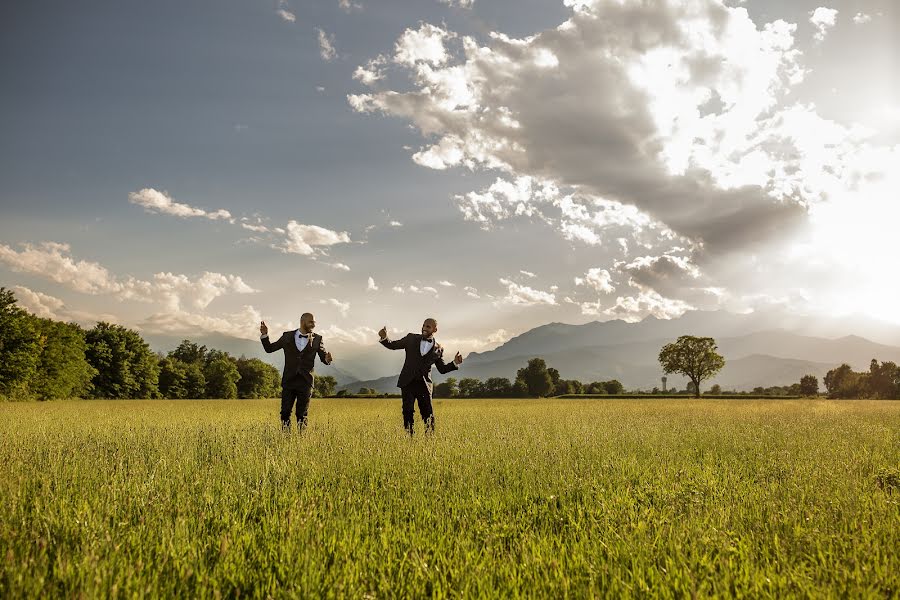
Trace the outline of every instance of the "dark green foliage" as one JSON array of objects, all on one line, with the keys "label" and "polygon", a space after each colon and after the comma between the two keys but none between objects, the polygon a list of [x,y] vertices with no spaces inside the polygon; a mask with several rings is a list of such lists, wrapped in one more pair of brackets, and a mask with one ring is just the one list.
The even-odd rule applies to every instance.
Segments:
[{"label": "dark green foliage", "polygon": [[801,395],[809,397],[818,395],[819,387],[818,379],[813,375],[808,374],[801,377],[799,385],[799,391]]},{"label": "dark green foliage", "polygon": [[[517,380],[521,380],[525,385],[527,389],[527,395],[535,397],[542,397],[550,395],[553,390],[553,381],[551,373],[548,369],[545,361],[540,358],[533,358],[528,361],[527,366],[517,371]],[[559,372],[553,369],[557,377]]]},{"label": "dark green foliage", "polygon": [[86,333],[87,348],[85,353],[89,364],[95,369],[96,373],[92,380],[91,395],[100,398],[150,398],[158,396],[158,371],[157,360],[147,344],[138,333],[125,327],[104,322],[100,322]]},{"label": "dark green foliage", "polygon": [[433,395],[437,398],[449,398],[457,396],[459,392],[456,379],[452,377],[448,377],[445,381],[434,386]]},{"label": "dark green foliage", "polygon": [[205,398],[228,399],[237,398],[237,385],[240,375],[234,361],[224,353],[220,353],[212,358],[206,365],[203,371],[206,383]]},{"label": "dark green foliage", "polygon": [[27,312],[16,305],[16,300],[12,291],[0,287],[0,397],[15,398],[28,397],[28,383],[32,378],[39,361],[40,346],[35,328],[34,321]]},{"label": "dark green foliage", "polygon": [[687,336],[681,336],[673,343],[665,345],[659,353],[658,360],[666,374],[677,373],[689,378],[693,386],[692,391],[695,397],[700,397],[700,384],[717,373],[725,366],[725,360],[717,351],[717,346],[714,339],[710,337]]},{"label": "dark green foliage", "polygon": [[280,375],[277,369],[271,365],[259,359],[241,357],[236,360],[236,365],[240,378],[237,383],[238,398],[269,398],[278,397],[280,388]]},{"label": "dark green foliage", "polygon": [[313,397],[321,398],[334,396],[337,383],[336,379],[332,376],[328,375],[329,376],[315,376],[314,380]]},{"label": "dark green foliage", "polygon": [[42,400],[81,397],[89,395],[92,378],[96,375],[96,371],[86,360],[86,349],[85,332],[80,326],[47,319],[33,318],[35,328],[40,349],[37,366],[27,386],[31,395]]}]

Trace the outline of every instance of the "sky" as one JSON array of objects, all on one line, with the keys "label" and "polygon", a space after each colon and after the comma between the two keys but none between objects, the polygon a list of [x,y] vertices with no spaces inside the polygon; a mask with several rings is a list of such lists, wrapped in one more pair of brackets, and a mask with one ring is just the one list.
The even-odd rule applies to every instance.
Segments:
[{"label": "sky", "polygon": [[40,316],[80,322],[113,321],[147,333],[187,337],[214,333],[255,340],[262,318],[276,331],[295,328],[308,310],[337,355],[374,342],[383,324],[393,333],[418,330],[424,317],[437,317],[441,342],[464,352],[487,350],[541,323],[676,317],[688,310],[760,311],[775,308],[810,315],[857,314],[899,324],[896,238],[900,213],[900,11],[894,0],[775,1],[663,0],[266,0],[71,2],[11,0],[0,5],[0,283],[15,292],[20,304]]}]

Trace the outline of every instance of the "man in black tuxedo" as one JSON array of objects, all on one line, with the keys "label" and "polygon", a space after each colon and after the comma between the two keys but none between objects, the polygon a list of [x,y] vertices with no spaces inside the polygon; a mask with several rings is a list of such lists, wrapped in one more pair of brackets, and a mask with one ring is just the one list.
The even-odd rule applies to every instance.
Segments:
[{"label": "man in black tuxedo", "polygon": [[284,332],[276,342],[269,342],[268,329],[264,321],[260,324],[261,341],[266,352],[271,353],[280,349],[284,351],[285,362],[282,380],[281,410],[280,414],[283,429],[289,430],[291,411],[296,400],[296,414],[298,430],[305,428],[307,424],[307,416],[314,380],[313,370],[316,354],[325,365],[330,365],[333,360],[331,353],[325,350],[322,336],[313,333],[316,323],[312,313],[304,313],[301,317],[301,323],[299,329]]},{"label": "man in black tuxedo", "polygon": [[425,425],[426,434],[434,432],[434,418],[432,406],[433,383],[430,376],[432,365],[436,366],[439,372],[443,374],[456,370],[464,360],[458,351],[453,361],[445,363],[443,359],[443,349],[435,340],[433,336],[437,331],[437,321],[429,317],[423,323],[421,335],[410,333],[398,340],[388,340],[386,326],[379,331],[380,343],[387,348],[393,350],[404,349],[406,353],[405,361],[397,383],[401,390],[404,426],[410,435],[413,435],[414,413],[414,404],[418,401],[419,411]]}]

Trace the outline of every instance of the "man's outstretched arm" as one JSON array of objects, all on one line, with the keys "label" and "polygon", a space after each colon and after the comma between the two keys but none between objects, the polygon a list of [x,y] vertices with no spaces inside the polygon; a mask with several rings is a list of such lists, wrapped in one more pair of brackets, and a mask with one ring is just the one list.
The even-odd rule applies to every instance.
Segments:
[{"label": "man's outstretched arm", "polygon": [[403,349],[405,346],[405,341],[409,334],[398,340],[388,340],[387,335],[386,326],[379,331],[380,343],[385,347],[392,350]]},{"label": "man's outstretched arm", "polygon": [[458,351],[454,359],[454,360],[449,363],[444,362],[442,355],[437,356],[434,363],[437,369],[442,375],[458,369],[463,360],[461,355]]},{"label": "man's outstretched arm", "polygon": [[333,358],[330,352],[326,351],[324,344],[324,340],[320,336],[319,343],[319,347],[317,352],[320,359],[325,365],[329,365],[333,362]]},{"label": "man's outstretched arm", "polygon": [[263,320],[260,325],[261,341],[264,349],[267,353],[271,353],[283,348],[284,342],[284,335],[274,343],[270,342],[268,335],[268,328]]}]

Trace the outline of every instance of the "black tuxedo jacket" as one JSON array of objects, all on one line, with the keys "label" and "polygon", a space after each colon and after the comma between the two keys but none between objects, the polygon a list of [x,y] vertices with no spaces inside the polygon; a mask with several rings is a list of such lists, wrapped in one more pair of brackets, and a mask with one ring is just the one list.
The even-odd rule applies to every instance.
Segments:
[{"label": "black tuxedo jacket", "polygon": [[313,341],[307,344],[302,352],[298,350],[295,340],[295,334],[297,330],[285,331],[280,338],[273,343],[266,336],[261,339],[263,347],[268,354],[280,349],[284,350],[285,362],[282,379],[282,387],[287,388],[302,387],[307,385],[312,386],[314,379],[313,370],[317,353],[322,363],[327,364],[325,347],[321,336],[313,333]]},{"label": "black tuxedo jacket", "polygon": [[431,378],[431,369],[433,365],[437,367],[438,371],[442,374],[457,370],[458,366],[452,360],[446,364],[443,359],[443,348],[435,341],[430,351],[423,356],[421,354],[420,343],[424,337],[420,334],[409,333],[401,339],[393,341],[388,339],[379,341],[386,348],[394,350],[404,349],[406,353],[405,361],[399,377],[397,385],[402,388],[416,381],[424,381],[429,390],[433,390],[433,384]]}]

